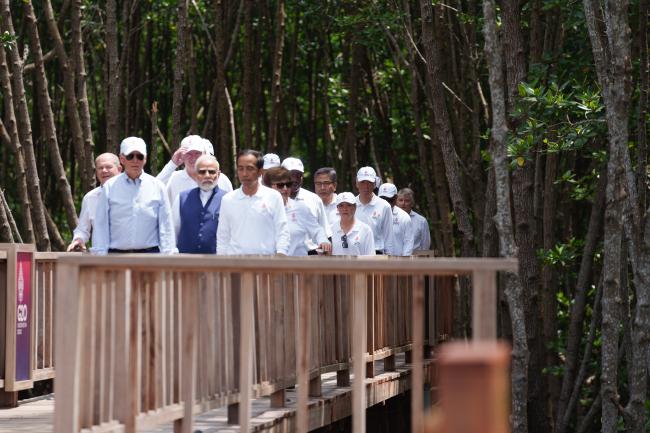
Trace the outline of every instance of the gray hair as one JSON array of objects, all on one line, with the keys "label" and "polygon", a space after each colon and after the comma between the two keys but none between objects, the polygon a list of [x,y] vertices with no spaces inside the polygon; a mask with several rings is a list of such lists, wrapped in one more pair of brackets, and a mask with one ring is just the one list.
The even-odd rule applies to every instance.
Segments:
[{"label": "gray hair", "polygon": [[414,193],[412,189],[408,188],[402,188],[397,194],[398,197],[405,197],[410,199],[413,203],[415,202],[414,197]]},{"label": "gray hair", "polygon": [[208,162],[213,162],[217,164],[217,169],[221,169],[218,160],[213,155],[207,154],[203,154],[196,160],[195,165],[195,169],[199,170],[198,169],[198,168],[201,163]]},{"label": "gray hair", "polygon": [[108,153],[103,153],[99,155],[95,158],[95,165],[97,165],[97,162],[100,158],[105,157],[110,157],[116,167],[120,167],[120,161],[117,155],[113,154],[114,153],[106,152]]},{"label": "gray hair", "polygon": [[335,169],[331,167],[323,167],[316,170],[316,171],[313,176],[314,180],[317,176],[322,175],[328,175],[329,179],[333,182],[337,183],[337,174]]}]

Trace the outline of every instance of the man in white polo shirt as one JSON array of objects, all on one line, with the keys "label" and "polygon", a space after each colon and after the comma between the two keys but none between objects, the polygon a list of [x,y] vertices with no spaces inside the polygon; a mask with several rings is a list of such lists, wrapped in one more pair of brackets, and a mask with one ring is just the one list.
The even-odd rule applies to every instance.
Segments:
[{"label": "man in white polo shirt", "polygon": [[237,174],[241,187],[227,194],[222,198],[217,235],[217,255],[242,255],[246,254],[267,255],[287,255],[290,242],[290,237],[284,203],[280,193],[259,183],[259,178],[263,165],[263,158],[261,153],[254,150],[247,149],[239,152],[237,156]]},{"label": "man in white polo shirt", "polygon": [[391,245],[391,249],[386,253],[396,256],[408,256],[412,255],[413,247],[413,225],[410,216],[403,210],[395,205],[397,198],[397,189],[395,185],[391,183],[384,183],[379,187],[378,196],[390,204],[392,212],[393,230],[393,235]]},{"label": "man in white polo shirt", "polygon": [[[291,197],[298,202],[304,202],[316,218],[319,224],[323,229],[329,239],[332,235],[331,229],[323,203],[319,196],[312,192],[302,188],[304,169],[302,161],[298,158],[290,157],[284,160],[281,166],[290,172],[292,183]],[[310,255],[315,255],[318,247],[317,239],[307,239],[306,243]]]},{"label": "man in white polo shirt", "polygon": [[392,249],[392,212],[389,204],[375,195],[374,190],[377,186],[378,179],[375,170],[371,167],[363,167],[357,172],[356,183],[359,194],[356,198],[357,203],[356,214],[356,218],[366,223],[372,229],[374,236],[375,247],[377,254],[385,254]]},{"label": "man in white polo shirt", "polygon": [[429,250],[431,246],[431,240],[429,226],[428,222],[424,217],[413,210],[415,204],[413,191],[409,188],[404,188],[398,191],[396,205],[405,211],[410,217],[413,224],[414,238],[414,250]]},{"label": "man in white polo shirt", "polygon": [[331,167],[321,167],[314,174],[314,181],[315,193],[319,196],[323,203],[326,213],[328,221],[331,226],[338,217],[336,205],[337,174],[335,169]]}]

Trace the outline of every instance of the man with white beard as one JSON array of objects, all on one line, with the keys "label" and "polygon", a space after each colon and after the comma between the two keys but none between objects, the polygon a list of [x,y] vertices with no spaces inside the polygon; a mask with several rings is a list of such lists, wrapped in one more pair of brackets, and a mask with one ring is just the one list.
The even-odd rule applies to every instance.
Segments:
[{"label": "man with white beard", "polygon": [[218,187],[218,180],[220,175],[219,164],[215,157],[211,155],[202,155],[196,160],[195,169],[196,183],[198,187],[183,191],[176,197],[172,206],[172,217],[176,235],[177,247],[180,253],[207,254],[216,254],[216,234],[218,226],[221,201],[226,192]]}]

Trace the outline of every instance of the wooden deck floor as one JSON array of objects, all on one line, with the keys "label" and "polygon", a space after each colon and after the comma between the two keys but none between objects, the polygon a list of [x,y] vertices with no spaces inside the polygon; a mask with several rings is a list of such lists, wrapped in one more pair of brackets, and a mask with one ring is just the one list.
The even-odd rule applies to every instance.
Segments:
[{"label": "wooden deck floor", "polygon": [[[48,433],[52,432],[52,422],[54,406],[54,395],[22,402],[19,407],[11,409],[0,409],[0,433],[12,433],[33,432]],[[309,399],[309,430],[319,428],[351,415],[351,387],[336,387],[336,373],[322,375],[322,397]],[[288,433],[294,431],[295,405],[297,398],[296,389],[286,391],[286,409],[270,409],[269,397],[257,399],[252,402],[252,431],[267,433]],[[396,396],[410,389],[410,365],[404,363],[404,355],[398,355],[396,372],[383,372],[383,362],[376,362],[376,376],[371,379],[366,379],[367,405],[369,407]],[[239,432],[239,427],[227,424],[226,408],[219,408],[196,416],[193,430],[205,433],[230,433]],[[160,425],[156,429],[138,430],[146,433],[164,433],[173,432],[173,425]],[[431,363],[425,361],[425,377],[430,374]]]}]

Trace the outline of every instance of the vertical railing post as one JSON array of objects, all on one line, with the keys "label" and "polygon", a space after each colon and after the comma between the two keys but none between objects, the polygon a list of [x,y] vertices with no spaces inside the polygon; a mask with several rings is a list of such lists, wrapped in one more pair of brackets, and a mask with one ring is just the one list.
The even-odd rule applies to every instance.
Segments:
[{"label": "vertical railing post", "polygon": [[413,277],[412,319],[412,333],[413,337],[412,362],[411,411],[411,429],[412,433],[421,433],[423,428],[423,412],[424,408],[423,395],[423,389],[424,377],[423,368],[424,346],[424,278],[421,274]]},{"label": "vertical railing post", "polygon": [[300,274],[298,278],[298,285],[297,289],[298,295],[298,339],[296,347],[296,358],[298,394],[297,413],[297,432],[308,432],[308,403],[309,381],[309,372],[311,325],[311,319],[310,315],[311,305],[311,294],[314,284],[314,276]]},{"label": "vertical railing post", "polygon": [[366,398],[365,380],[366,374],[365,354],[367,345],[367,275],[360,273],[352,275],[352,324],[352,346],[353,374],[354,374],[352,394],[352,411],[353,433],[365,433],[365,420]]},{"label": "vertical railing post", "polygon": [[255,277],[253,273],[246,272],[241,275],[240,294],[240,343],[239,396],[240,394],[239,409],[239,417],[240,431],[246,433],[250,431],[250,426],[252,383],[253,353],[253,309],[254,281]]},{"label": "vertical railing post", "polygon": [[198,293],[199,289],[198,278],[198,274],[194,273],[191,274],[187,272],[183,274],[182,285],[182,332],[183,336],[181,350],[182,369],[181,378],[181,393],[184,411],[182,419],[175,423],[174,427],[175,433],[191,433],[193,424],[193,409],[196,385],[197,356],[198,338]]},{"label": "vertical railing post", "polygon": [[497,338],[496,321],[497,298],[496,289],[496,271],[474,270],[472,277],[473,294],[472,301],[472,322],[473,340],[493,340]]},{"label": "vertical railing post", "polygon": [[[132,332],[131,327],[136,325],[131,320],[132,310],[131,270],[127,269],[115,272],[115,351],[113,355],[115,376],[115,418],[124,425],[124,433],[135,433],[136,429],[135,420],[137,411],[136,394],[134,387],[137,371],[135,350],[132,346]],[[60,370],[57,366],[57,376]]]},{"label": "vertical railing post", "polygon": [[80,334],[79,329],[83,325],[79,323],[80,311],[82,307],[84,292],[79,286],[79,275],[80,269],[78,265],[67,263],[60,263],[57,281],[55,324],[55,364],[57,368],[57,378],[55,382],[55,390],[57,397],[55,401],[54,422],[54,433],[75,433],[79,431],[79,407],[80,343]]}]

